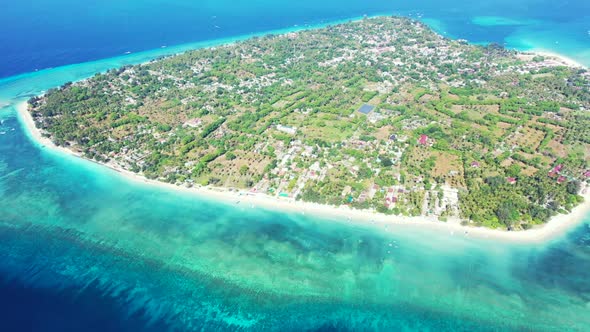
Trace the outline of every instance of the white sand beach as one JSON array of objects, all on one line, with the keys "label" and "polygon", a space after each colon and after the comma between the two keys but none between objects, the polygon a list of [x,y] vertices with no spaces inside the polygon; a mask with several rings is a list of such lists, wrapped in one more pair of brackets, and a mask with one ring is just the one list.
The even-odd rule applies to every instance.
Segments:
[{"label": "white sand beach", "polygon": [[540,50],[534,50],[533,49],[532,54],[543,56],[547,58],[551,58],[561,63],[566,66],[573,68],[585,68],[585,66],[577,61],[573,59],[557,53],[545,50],[538,49]]},{"label": "white sand beach", "polygon": [[[278,198],[263,194],[244,191],[230,191],[224,188],[202,187],[195,187],[191,188],[150,180],[138,174],[123,169],[117,165],[111,163],[103,165],[116,171],[130,180],[179,191],[194,193],[199,196],[221,200],[241,206],[262,207],[271,210],[305,214],[339,220],[344,223],[364,224],[369,226],[382,228],[392,232],[405,228],[414,228],[425,227],[447,233],[451,236],[464,236],[524,243],[542,242],[558,237],[581,223],[590,212],[590,189],[584,194],[585,202],[576,208],[569,214],[556,216],[543,226],[525,231],[514,231],[496,230],[479,227],[463,226],[458,218],[453,218],[446,222],[442,222],[433,217],[410,217],[386,215],[367,210],[356,210],[345,206],[337,207],[297,201],[291,198]],[[83,158],[80,154],[66,148],[56,146],[49,138],[43,136],[36,126],[32,117],[27,108],[27,104],[23,102],[17,106],[20,121],[29,133],[32,140],[41,146],[78,157]]]}]

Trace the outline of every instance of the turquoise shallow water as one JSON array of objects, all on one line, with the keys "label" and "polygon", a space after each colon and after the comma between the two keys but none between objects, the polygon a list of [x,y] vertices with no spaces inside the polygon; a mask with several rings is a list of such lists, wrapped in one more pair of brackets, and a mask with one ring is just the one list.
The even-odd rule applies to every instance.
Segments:
[{"label": "turquoise shallow water", "polygon": [[75,295],[78,301],[98,301],[94,298],[79,300],[83,292],[92,292],[111,301],[124,322],[136,316],[141,318],[132,329],[164,328],[220,330],[367,330],[480,331],[509,330],[586,331],[590,325],[590,227],[585,223],[563,237],[542,245],[521,245],[480,240],[416,229],[386,231],[293,214],[284,214],[245,206],[240,208],[189,194],[183,194],[128,181],[115,172],[95,164],[34,146],[22,130],[13,109],[2,113],[4,135],[0,136],[0,252],[0,270],[4,279],[17,280],[30,288]]},{"label": "turquoise shallow water", "polygon": [[[288,331],[316,330],[497,331],[589,331],[590,323],[590,216],[578,227],[562,237],[541,245],[522,245],[481,240],[417,229],[407,229],[391,232],[295,214],[287,214],[244,206],[240,208],[189,194],[179,193],[128,181],[115,172],[89,162],[38,147],[30,141],[17,120],[14,103],[63,83],[80,79],[106,69],[139,62],[183,49],[216,44],[211,41],[52,69],[0,80],[0,121],[0,296],[0,318],[13,330],[67,331],[83,330],[111,331],[128,330],[265,330]],[[504,29],[507,25],[527,29],[538,23],[480,16],[475,25]],[[454,34],[443,21],[431,21],[442,31]],[[22,320],[14,318],[26,311]]]},{"label": "turquoise shallow water", "polygon": [[[47,68],[111,57],[129,52],[136,52],[185,43],[204,41],[295,26],[302,26],[358,16],[382,13],[397,13],[414,17],[430,22],[442,33],[476,42],[496,42],[524,48],[547,48],[560,51],[590,66],[587,50],[590,48],[590,2],[583,0],[556,1],[546,0],[506,0],[484,1],[446,0],[373,0],[369,1],[353,0],[286,0],[282,1],[264,0],[241,1],[229,0],[174,0],[170,1],[154,0],[95,1],[91,3],[74,0],[29,0],[25,1],[3,1],[0,5],[0,38],[0,78]],[[500,20],[490,20],[485,17],[500,18]]]}]

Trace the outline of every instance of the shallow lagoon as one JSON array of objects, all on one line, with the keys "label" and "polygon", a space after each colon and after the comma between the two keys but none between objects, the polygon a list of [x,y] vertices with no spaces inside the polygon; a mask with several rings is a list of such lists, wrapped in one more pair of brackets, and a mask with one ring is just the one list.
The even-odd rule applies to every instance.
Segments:
[{"label": "shallow lagoon", "polygon": [[[587,222],[563,237],[542,245],[526,245],[488,241],[422,229],[384,230],[293,214],[288,215],[247,206],[239,207],[129,181],[115,172],[90,163],[33,146],[22,131],[13,112],[3,113],[5,133],[0,140],[0,212],[0,250],[0,268],[5,281],[13,288],[15,283],[32,292],[46,292],[66,303],[97,303],[98,310],[117,308],[108,322],[121,320],[121,325],[190,328],[303,330],[320,328],[389,330],[401,326],[411,330],[559,330],[565,328],[582,331],[590,327],[590,229]],[[91,310],[85,313],[91,317],[98,313]],[[65,306],[75,313],[79,308]]]},{"label": "shallow lagoon", "polygon": [[[0,103],[10,105],[0,111],[0,212],[0,318],[10,330],[73,331],[93,327],[98,331],[175,329],[180,330],[367,330],[476,331],[511,330],[584,331],[590,328],[590,219],[564,236],[542,245],[523,245],[472,239],[467,236],[423,230],[385,230],[304,216],[223,203],[126,180],[114,171],[33,145],[19,124],[13,104],[18,101],[63,83],[87,77],[96,72],[196,46],[213,45],[208,42],[71,66],[0,80]],[[476,23],[503,29],[515,21],[487,17]],[[439,30],[448,28],[443,21],[438,23]]]},{"label": "shallow lagoon", "polygon": [[[37,304],[37,296],[50,297],[50,302],[67,303],[60,314],[81,324],[101,314],[109,324],[103,330],[162,328],[197,329],[271,329],[275,330],[336,329],[368,329],[389,330],[402,327],[412,330],[560,330],[564,328],[581,331],[590,327],[590,229],[588,221],[563,237],[541,246],[496,242],[422,229],[380,229],[369,226],[355,226],[336,220],[320,220],[309,215],[285,214],[249,206],[237,206],[127,180],[116,172],[92,163],[35,146],[21,127],[13,108],[2,113],[4,135],[0,135],[0,251],[0,269],[8,290],[26,289]],[[14,318],[12,301],[4,297],[4,318]],[[64,320],[46,324],[63,329]]]},{"label": "shallow lagoon", "polygon": [[[300,27],[366,15],[397,13],[425,20],[446,35],[479,43],[488,42],[506,43],[511,47],[544,49],[558,51],[590,66],[590,2],[582,0],[564,1],[538,0],[498,0],[494,1],[436,0],[405,1],[401,0],[322,0],[277,1],[265,0],[242,1],[228,0],[176,0],[172,1],[152,0],[101,1],[90,3],[73,0],[29,0],[5,2],[0,7],[0,46],[0,78],[37,70],[100,59],[168,46],[205,41],[296,26]],[[481,17],[497,18],[490,21]]]}]

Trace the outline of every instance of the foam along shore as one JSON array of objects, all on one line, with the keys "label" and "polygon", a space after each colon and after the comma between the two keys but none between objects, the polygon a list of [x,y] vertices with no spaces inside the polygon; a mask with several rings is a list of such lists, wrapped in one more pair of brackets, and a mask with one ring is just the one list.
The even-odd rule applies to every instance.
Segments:
[{"label": "foam along shore", "polygon": [[[98,73],[125,66],[147,63],[161,57],[172,56],[193,50],[230,44],[246,40],[253,37],[259,37],[267,35],[275,35],[316,29],[334,25],[376,17],[393,15],[391,13],[376,13],[376,14],[332,20],[321,23],[277,29],[211,40],[200,41],[122,55],[115,57],[45,69],[35,72],[25,73],[0,79],[0,109],[25,96],[38,95],[44,94],[48,90],[62,85],[68,82],[77,82],[91,77]],[[580,63],[561,54],[542,49],[533,49],[523,50],[515,49],[532,56],[540,55],[554,58],[563,64],[575,67],[588,68]],[[440,28],[436,26],[434,22],[422,19],[421,22],[429,26],[438,33],[444,35]]]},{"label": "foam along shore", "polygon": [[[298,213],[330,219],[345,223],[363,224],[393,232],[403,229],[419,228],[423,227],[444,232],[448,232],[450,236],[471,237],[525,243],[537,243],[553,239],[564,234],[575,226],[579,225],[590,213],[590,189],[584,193],[584,203],[577,207],[569,214],[555,216],[547,224],[525,231],[509,231],[469,226],[463,226],[458,218],[452,218],[445,222],[441,222],[437,218],[425,216],[417,217],[391,216],[378,213],[373,211],[352,209],[347,206],[336,207],[319,204],[296,201],[291,198],[280,198],[258,193],[253,193],[246,191],[235,191],[223,188],[209,187],[194,187],[190,188],[148,179],[138,174],[128,171],[113,163],[100,164],[111,168],[127,179],[172,190],[193,193],[203,198],[219,200],[242,207],[251,208],[260,207],[281,212]],[[18,118],[33,142],[39,146],[94,162],[85,158],[80,154],[66,148],[57,146],[36,127],[26,102],[17,104]]]},{"label": "foam along shore", "polygon": [[0,79],[0,104],[11,104],[14,100],[28,96],[44,94],[49,89],[61,86],[69,82],[81,81],[102,72],[130,65],[135,65],[148,63],[162,57],[174,56],[189,51],[206,48],[216,47],[244,41],[254,37],[283,34],[323,28],[328,26],[363,20],[363,19],[391,15],[391,13],[375,13],[377,14],[337,19],[314,24],[308,24],[262,31],[222,38],[181,44],[127,54],[114,57],[44,69],[34,72],[25,73]]},{"label": "foam along shore", "polygon": [[559,63],[565,66],[573,68],[585,68],[585,66],[579,62],[569,57],[564,56],[564,55],[549,51],[541,49],[536,49],[529,52],[525,52],[525,53],[529,53],[533,55],[539,55],[548,58],[553,59]]}]

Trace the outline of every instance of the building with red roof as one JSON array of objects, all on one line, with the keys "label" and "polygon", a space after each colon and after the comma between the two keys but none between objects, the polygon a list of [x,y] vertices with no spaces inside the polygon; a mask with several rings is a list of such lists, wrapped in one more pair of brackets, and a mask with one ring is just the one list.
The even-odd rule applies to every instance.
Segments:
[{"label": "building with red roof", "polygon": [[557,175],[562,171],[564,166],[561,164],[560,164],[556,166],[549,172],[549,176],[553,177]]},{"label": "building with red roof", "polygon": [[429,137],[426,135],[422,134],[421,136],[420,134],[420,137],[418,141],[418,143],[425,146],[428,145],[429,141]]}]

